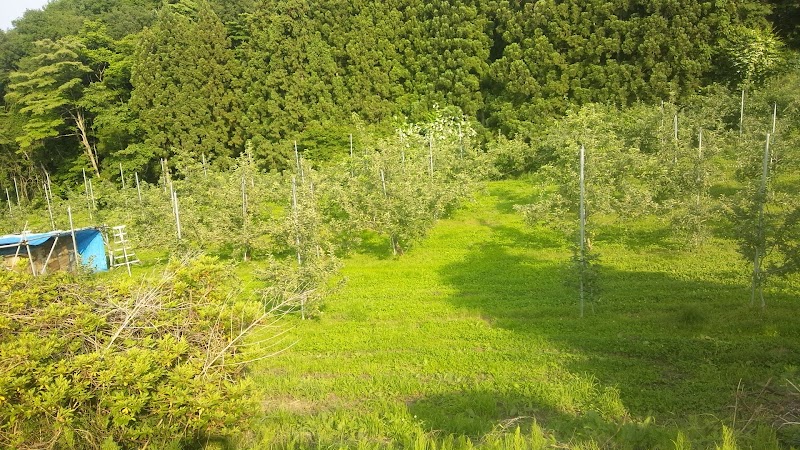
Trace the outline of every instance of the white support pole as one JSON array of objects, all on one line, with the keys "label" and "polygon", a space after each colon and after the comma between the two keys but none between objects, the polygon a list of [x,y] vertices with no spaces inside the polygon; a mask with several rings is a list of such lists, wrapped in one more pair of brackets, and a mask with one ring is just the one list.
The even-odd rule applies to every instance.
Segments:
[{"label": "white support pole", "polygon": [[353,141],[353,137],[352,133],[350,134],[349,135],[349,143],[350,159],[351,173],[351,177],[355,177],[354,170],[354,156]]},{"label": "white support pole", "polygon": [[247,201],[246,182],[246,178],[244,175],[241,180],[242,203],[243,224],[245,221],[246,223],[247,211]]},{"label": "white support pole", "polygon": [[17,206],[21,206],[20,199],[20,194],[18,184],[16,177],[13,178],[14,182],[15,189],[17,204]]},{"label": "white support pole", "polygon": [[70,205],[67,209],[69,219],[70,229],[74,252],[74,258],[76,270],[80,269],[81,264],[80,257],[77,245],[76,233],[75,232],[72,215]]},{"label": "white support pole", "polygon": [[384,198],[388,198],[387,191],[385,178],[385,174],[383,169],[381,169],[380,172],[381,179]]},{"label": "white support pole", "polygon": [[44,171],[46,179],[46,189],[48,193],[51,200],[54,198],[52,192],[52,185],[50,176],[48,172]]},{"label": "white support pole", "polygon": [[678,130],[678,116],[677,112],[674,116],[673,125],[674,130],[673,137],[676,143],[678,142],[679,135]]},{"label": "white support pole", "polygon": [[762,163],[762,175],[759,189],[758,206],[757,241],[755,248],[752,286],[751,291],[751,306],[755,306],[756,295],[759,294],[761,301],[761,308],[765,309],[765,303],[763,295],[763,287],[761,281],[761,261],[765,253],[764,242],[765,238],[764,233],[764,204],[766,200],[766,190],[769,171],[770,153],[770,134],[767,133],[764,153]]},{"label": "white support pole", "polygon": [[292,176],[292,204],[293,216],[295,228],[295,234],[296,254],[299,267],[302,264],[302,259],[300,246],[301,242],[300,241],[299,230],[298,205],[297,196],[296,177]]},{"label": "white support pole", "polygon": [[204,175],[205,176],[207,177],[207,165],[206,156],[204,152],[202,155],[202,163]]},{"label": "white support pole", "polygon": [[177,192],[171,189],[172,191],[172,197],[175,216],[177,236],[177,239],[180,240],[182,239],[182,233],[180,219],[179,206]]},{"label": "white support pole", "polygon": [[[298,214],[297,187],[296,177],[292,176],[292,199],[293,215],[295,230],[296,255],[298,263],[298,271],[301,270],[302,262],[300,232],[300,226]],[[300,303],[301,315],[301,319],[305,320],[305,294],[301,294]]]},{"label": "white support pole", "polygon": [[586,212],[585,205],[585,148],[581,144],[580,153],[580,159],[579,188],[580,192],[579,207],[579,255],[581,267],[580,282],[580,317],[584,317],[585,301],[584,289],[585,253],[585,245],[586,241],[585,236]]},{"label": "white support pole", "polygon": [[53,243],[46,259],[44,262],[41,273],[43,274],[47,272],[47,267],[57,245],[59,239],[59,235],[56,235]]},{"label": "white support pole", "polygon": [[22,240],[24,241],[26,248],[29,260],[29,262],[32,274],[35,277],[37,274],[35,268],[35,262],[33,259],[32,253],[30,247],[30,243],[27,239],[25,231],[23,229]]},{"label": "white support pole", "polygon": [[458,126],[459,140],[460,158],[463,159],[464,155],[463,137],[462,126],[460,122],[459,122]]},{"label": "white support pole", "polygon": [[300,176],[300,180],[301,184],[305,183],[304,177],[304,173],[300,156],[299,157],[299,152],[298,148],[297,141],[294,141],[294,150],[298,175]]},{"label": "white support pole", "polygon": [[703,130],[702,127],[699,131],[698,140],[698,159],[702,159],[703,151]]},{"label": "white support pole", "polygon": [[429,174],[432,178],[433,176],[434,167],[433,148],[433,135],[432,131],[429,137]]},{"label": "white support pole", "polygon": [[[96,202],[94,194],[93,189],[92,179],[90,177],[88,180],[89,193],[91,201],[91,207],[90,211],[96,209]],[[90,218],[91,216],[91,211],[90,213]]]},{"label": "white support pole", "polygon": [[[164,192],[167,193],[167,187],[168,183],[167,181],[166,168],[165,163],[163,158],[160,158],[160,163],[164,180]],[[172,200],[172,196],[170,192],[170,200]]]},{"label": "white support pole", "polygon": [[745,91],[743,88],[741,94],[740,114],[739,131],[739,135],[742,135],[743,131],[743,119],[744,115],[745,99]]},{"label": "white support pole", "polygon": [[50,196],[47,187],[46,183],[44,186],[44,192],[47,206],[50,220],[51,224],[51,230],[55,230],[54,216],[53,215],[52,206]]},{"label": "white support pole", "polygon": [[772,134],[774,135],[776,131],[776,127],[777,109],[777,103],[774,103],[773,110],[772,130]]},{"label": "white support pole", "polygon": [[12,203],[10,199],[10,196],[8,188],[5,189],[5,190],[7,198],[9,213],[11,213],[13,212],[12,207]]},{"label": "white support pole", "polygon": [[142,202],[142,197],[141,192],[140,183],[138,175],[138,172],[135,172],[135,180],[137,191],[138,198],[140,205]]},{"label": "white support pole", "polygon": [[123,170],[122,165],[123,164],[119,163],[120,176],[122,189],[125,189],[126,185],[125,184],[125,179]]}]

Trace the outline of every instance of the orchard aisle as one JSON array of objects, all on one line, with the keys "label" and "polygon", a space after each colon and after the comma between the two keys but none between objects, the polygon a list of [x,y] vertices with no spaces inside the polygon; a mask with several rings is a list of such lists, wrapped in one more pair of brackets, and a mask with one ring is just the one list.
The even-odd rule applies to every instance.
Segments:
[{"label": "orchard aisle", "polygon": [[[592,378],[569,373],[559,362],[579,357],[553,346],[537,335],[517,327],[537,310],[551,315],[555,298],[569,294],[553,268],[569,254],[553,242],[535,238],[511,206],[528,201],[532,187],[524,182],[491,183],[488,190],[448,219],[439,221],[428,237],[400,258],[392,258],[388,240],[376,239],[364,244],[366,252],[347,259],[342,275],[347,279],[343,289],[326,301],[321,318],[295,323],[296,346],[275,359],[266,361],[257,382],[267,390],[265,406],[268,415],[261,433],[270,445],[286,444],[296,438],[306,445],[323,446],[365,441],[402,443],[407,439],[429,433],[465,435],[478,439],[501,426],[530,424],[534,409],[540,421],[547,415],[562,422],[564,411],[593,408],[606,417],[624,415],[615,391],[598,387]],[[532,284],[529,275],[540,272],[540,281]]]},{"label": "orchard aisle", "polygon": [[[673,448],[679,429],[695,448],[712,448],[722,439],[722,425],[733,426],[732,407],[744,387],[755,393],[771,382],[780,396],[752,400],[760,411],[778,411],[790,386],[773,381],[798,377],[787,372],[800,357],[800,334],[793,319],[799,312],[796,289],[771,292],[771,305],[762,316],[749,309],[745,264],[739,260],[733,245],[721,238],[700,249],[681,249],[657,221],[602,227],[595,240],[600,256],[601,300],[580,320],[573,273],[568,267],[571,253],[562,234],[526,225],[512,206],[531,202],[535,184],[530,181],[490,182],[487,190],[448,219],[440,220],[428,237],[399,258],[392,257],[388,238],[367,238],[359,253],[347,259],[342,274],[347,283],[324,303],[322,316],[309,320],[289,319],[297,344],[278,356],[258,363],[251,372],[264,397],[264,415],[254,427],[251,448],[449,448],[470,448],[465,438],[486,448],[507,448],[518,426],[530,448],[546,448],[537,441],[574,448],[600,442],[608,448]],[[766,437],[754,428],[737,439],[744,444],[763,441]]]}]

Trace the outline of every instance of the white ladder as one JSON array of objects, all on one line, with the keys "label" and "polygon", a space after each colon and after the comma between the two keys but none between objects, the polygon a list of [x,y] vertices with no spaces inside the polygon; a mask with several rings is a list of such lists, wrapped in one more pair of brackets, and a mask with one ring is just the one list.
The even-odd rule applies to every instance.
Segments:
[{"label": "white ladder", "polygon": [[123,266],[127,266],[128,274],[131,275],[130,265],[140,263],[129,243],[127,239],[127,234],[125,229],[125,225],[121,225],[112,227],[113,245],[111,249],[111,264],[112,268]]}]

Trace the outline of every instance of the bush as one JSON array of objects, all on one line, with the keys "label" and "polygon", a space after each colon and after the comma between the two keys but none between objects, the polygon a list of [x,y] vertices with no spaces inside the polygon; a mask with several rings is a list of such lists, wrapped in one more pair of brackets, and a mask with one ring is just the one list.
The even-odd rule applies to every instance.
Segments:
[{"label": "bush", "polygon": [[0,272],[0,412],[0,448],[176,448],[236,434],[238,425],[254,407],[248,393],[251,388],[243,373],[244,362],[257,356],[243,351],[242,338],[271,314],[258,302],[235,300],[225,278],[226,268],[212,258],[202,256],[173,262],[159,279],[148,284],[115,283],[62,273],[39,278],[6,271]]}]

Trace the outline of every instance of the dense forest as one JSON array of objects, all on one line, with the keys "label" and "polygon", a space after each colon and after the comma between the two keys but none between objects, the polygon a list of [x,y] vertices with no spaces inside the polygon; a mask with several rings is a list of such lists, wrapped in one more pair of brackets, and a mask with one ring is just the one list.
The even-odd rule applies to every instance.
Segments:
[{"label": "dense forest", "polygon": [[285,169],[291,160],[293,139],[308,159],[321,162],[346,153],[348,134],[359,125],[380,134],[401,123],[428,120],[437,109],[447,108],[473,122],[484,142],[496,136],[527,137],[547,118],[561,116],[573,107],[596,101],[622,107],[637,103],[679,102],[714,83],[733,89],[747,89],[791,66],[789,52],[800,45],[800,7],[790,0],[530,1],[511,0],[405,1],[205,0],[54,0],[42,10],[28,11],[9,31],[0,33],[0,122],[0,183],[10,188],[13,178],[30,189],[46,170],[56,182],[77,183],[83,170],[114,179],[122,168],[153,182],[160,176],[160,158],[202,157],[228,168],[249,142],[261,169]]}]

